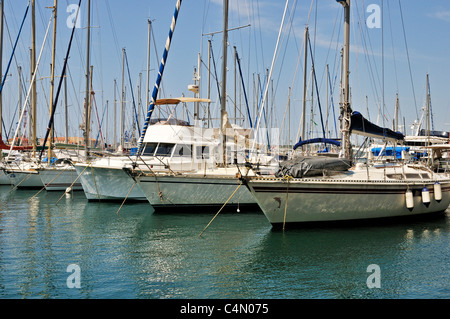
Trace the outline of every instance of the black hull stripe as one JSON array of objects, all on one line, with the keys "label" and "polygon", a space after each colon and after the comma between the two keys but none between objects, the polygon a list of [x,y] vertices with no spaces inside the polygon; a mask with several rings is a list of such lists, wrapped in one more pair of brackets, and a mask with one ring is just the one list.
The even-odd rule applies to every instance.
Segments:
[{"label": "black hull stripe", "polygon": [[[291,193],[305,193],[328,194],[374,194],[372,193],[381,194],[404,194],[407,189],[350,189],[328,188],[293,188],[289,187],[288,192]],[[284,187],[253,187],[253,190],[257,193],[286,193],[288,188]],[[448,188],[443,188],[441,192],[450,192],[450,187]],[[414,191],[419,191],[422,189],[411,189]],[[430,189],[429,192],[434,193],[434,189]]]}]

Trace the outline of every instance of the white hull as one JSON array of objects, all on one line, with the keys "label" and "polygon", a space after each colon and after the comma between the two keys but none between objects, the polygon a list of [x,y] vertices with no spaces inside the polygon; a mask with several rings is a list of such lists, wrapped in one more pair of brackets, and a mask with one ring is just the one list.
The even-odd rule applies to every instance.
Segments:
[{"label": "white hull", "polygon": [[72,191],[82,191],[83,189],[80,180],[76,180],[78,176],[76,170],[72,167],[64,167],[62,168],[50,167],[39,169],[39,173],[41,180],[45,187],[47,191],[66,191],[70,186]]},{"label": "white hull", "polygon": [[[247,184],[252,194],[265,215],[272,225],[294,223],[348,221],[418,215],[445,211],[450,203],[450,180],[439,179],[442,193],[442,200],[436,201],[434,187],[435,179],[408,181],[409,182],[384,179],[376,179],[368,180],[342,177],[342,179],[324,178],[291,179],[289,181],[283,178],[258,178],[250,179]],[[422,202],[422,190],[425,186],[429,189],[431,202],[427,205]],[[413,208],[408,209],[406,205],[405,193],[409,189],[413,194]]]},{"label": "white hull", "polygon": [[11,180],[8,173],[7,175],[4,171],[0,170],[0,185],[11,185],[13,184],[13,180]]},{"label": "white hull", "polygon": [[[149,174],[145,176],[139,176],[135,177],[138,182],[139,186],[152,206],[155,210],[185,208],[220,207],[227,202],[227,207],[244,206],[251,205],[256,207],[256,202],[251,195],[247,188],[243,185],[237,189],[240,183],[235,174],[221,175],[216,175],[208,174],[204,176],[201,174],[186,174],[179,175],[157,175]],[[231,196],[236,191],[232,198]]]},{"label": "white hull", "polygon": [[14,187],[17,187],[19,189],[35,189],[45,187],[40,178],[39,172],[33,169],[29,170],[8,170],[7,172],[13,181]]},{"label": "white hull", "polygon": [[135,184],[132,178],[119,167],[115,168],[107,167],[89,166],[89,164],[76,164],[75,168],[78,175],[82,174],[79,179],[81,182],[83,190],[88,200],[94,201],[95,200],[122,201],[126,198],[127,200],[142,201],[148,200],[137,185],[133,186]]}]

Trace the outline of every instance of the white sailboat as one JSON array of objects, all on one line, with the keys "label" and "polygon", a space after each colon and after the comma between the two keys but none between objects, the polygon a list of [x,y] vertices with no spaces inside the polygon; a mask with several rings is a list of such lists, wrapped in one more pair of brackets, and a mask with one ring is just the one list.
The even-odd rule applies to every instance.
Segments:
[{"label": "white sailboat", "polygon": [[[315,164],[319,157],[305,160],[307,166],[300,167],[298,175],[287,174],[283,177],[274,178],[260,177],[249,177],[244,179],[246,185],[271,224],[277,226],[296,223],[349,221],[428,214],[445,211],[450,203],[450,175],[434,173],[429,167],[418,164],[397,164],[375,165],[362,164],[352,165],[352,147],[350,141],[350,134],[360,129],[359,133],[371,136],[372,132],[366,131],[368,125],[362,125],[358,128],[352,128],[356,119],[352,117],[349,99],[349,60],[350,0],[336,0],[343,5],[345,13],[343,63],[343,102],[341,106],[342,121],[341,125],[343,158],[327,161],[346,161],[351,166],[337,171],[332,167],[326,170],[327,160]],[[404,139],[391,131],[393,139]],[[318,167],[317,174],[311,173],[315,166]],[[386,136],[387,130],[382,130],[381,136]]]},{"label": "white sailboat", "polygon": [[41,166],[37,169],[42,183],[47,191],[83,191],[82,187],[81,182],[77,180],[78,175],[71,161],[63,159],[58,159],[53,164],[46,166]]},{"label": "white sailboat", "polygon": [[[51,18],[46,31],[37,62],[36,61],[35,34],[34,16],[35,14],[35,4],[33,0],[28,6],[31,5],[32,19],[32,65],[33,73],[31,81],[19,121],[21,124],[27,101],[31,93],[33,98],[32,102],[33,120],[33,148],[33,158],[28,157],[25,161],[11,161],[9,160],[12,155],[12,150],[29,149],[31,147],[15,147],[13,143],[17,140],[17,135],[20,125],[16,128],[16,132],[14,136],[12,145],[8,147],[3,142],[0,129],[0,148],[9,150],[8,154],[3,163],[3,168],[6,175],[9,175],[11,181],[18,188],[38,188],[43,186],[38,173],[35,169],[37,168],[34,158],[36,147],[35,121],[36,117],[36,82],[35,78],[41,58],[43,50],[51,23]],[[29,154],[24,155],[29,157]]]},{"label": "white sailboat", "polygon": [[40,178],[38,168],[40,166],[33,161],[22,161],[16,164],[8,166],[4,171],[12,181],[12,183],[16,189],[36,189],[41,188],[44,186]]}]

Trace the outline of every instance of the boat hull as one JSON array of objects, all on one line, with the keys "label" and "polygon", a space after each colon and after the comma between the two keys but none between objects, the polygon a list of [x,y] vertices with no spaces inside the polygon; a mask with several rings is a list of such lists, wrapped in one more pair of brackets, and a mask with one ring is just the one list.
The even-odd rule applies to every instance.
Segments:
[{"label": "boat hull", "polygon": [[[360,181],[356,183],[342,181],[328,182],[301,180],[288,181],[284,179],[261,180],[256,179],[246,182],[256,201],[271,224],[276,225],[291,223],[308,223],[365,220],[418,215],[445,211],[450,203],[450,182],[441,183],[442,199],[437,201],[434,196],[434,182],[413,183],[408,185],[401,183],[365,182]],[[408,188],[412,191],[414,207],[408,209],[406,205],[405,194]],[[425,186],[429,189],[431,201],[428,205],[422,202],[422,190]]]},{"label": "boat hull", "polygon": [[39,176],[39,172],[33,169],[28,170],[17,170],[5,171],[10,177],[13,181],[14,186],[18,189],[37,189],[45,187]]},{"label": "boat hull", "polygon": [[13,181],[10,177],[8,173],[7,175],[3,170],[0,170],[0,185],[13,185]]},{"label": "boat hull", "polygon": [[46,168],[40,169],[39,173],[41,180],[45,187],[47,191],[66,191],[70,187],[72,191],[82,191],[83,189],[81,183],[77,177],[78,176],[76,171],[73,167],[56,169],[57,168]]},{"label": "boat hull", "polygon": [[222,207],[226,203],[225,207],[228,209],[237,207],[258,208],[257,204],[246,187],[242,184],[239,188],[239,181],[236,177],[226,176],[194,176],[187,174],[181,175],[150,175],[137,177],[139,186],[145,195],[155,211],[170,210],[174,211],[182,209],[183,211],[188,210],[196,211]]},{"label": "boat hull", "polygon": [[147,199],[140,189],[129,175],[120,168],[108,167],[91,166],[88,164],[76,164],[75,167],[77,174],[82,176],[78,179],[81,181],[82,187],[87,199],[90,201],[96,201],[100,200],[107,201],[122,201],[126,199],[129,201],[147,201]]}]

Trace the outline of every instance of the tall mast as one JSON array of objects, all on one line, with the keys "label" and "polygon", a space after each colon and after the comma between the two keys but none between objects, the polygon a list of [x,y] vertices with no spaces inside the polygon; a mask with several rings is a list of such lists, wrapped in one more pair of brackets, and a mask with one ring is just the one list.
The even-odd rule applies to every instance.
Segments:
[{"label": "tall mast", "polygon": [[113,136],[113,147],[115,151],[117,148],[117,137],[116,132],[117,132],[116,128],[117,118],[117,114],[116,110],[117,106],[116,91],[116,79],[114,79],[114,113]]},{"label": "tall mast", "polygon": [[229,4],[228,0],[224,0],[223,3],[224,7],[223,12],[223,49],[222,72],[222,83],[221,106],[221,124],[222,138],[221,136],[222,142],[222,154],[223,158],[222,159],[224,167],[226,164],[226,144],[225,123],[224,119],[226,112],[226,80],[227,74],[226,76],[227,62],[227,53],[228,31],[228,4]]},{"label": "tall mast", "polygon": [[[208,40],[208,78],[207,83],[208,81],[207,90],[207,99],[210,100],[210,91],[211,73],[211,40]],[[209,129],[210,121],[210,102],[208,102],[207,107],[207,126]]]},{"label": "tall mast", "polygon": [[[57,0],[54,0],[54,6],[52,7],[53,11],[54,18],[53,19],[53,34],[52,53],[51,72],[50,87],[51,85],[50,92],[50,115],[51,117],[53,107],[54,85],[55,62],[56,39],[57,12]],[[48,164],[50,164],[50,160],[52,156],[52,151],[53,129],[53,124],[50,125],[50,130],[48,144]]]},{"label": "tall mast", "polygon": [[65,143],[68,144],[69,142],[68,122],[68,110],[67,91],[67,75],[64,75],[64,84],[65,102]]},{"label": "tall mast", "polygon": [[[198,65],[196,75],[196,81],[198,88],[198,90],[196,94],[197,98],[200,98],[200,84],[201,66],[201,55],[202,54],[198,53]],[[200,121],[200,117],[199,110],[200,102],[196,102],[196,106],[197,120]]]},{"label": "tall mast", "polygon": [[426,78],[426,88],[427,92],[426,97],[426,128],[427,144],[431,143],[430,142],[430,133],[431,129],[430,120],[431,119],[430,112],[430,101],[429,82],[429,76],[427,73]]},{"label": "tall mast", "polygon": [[236,46],[233,46],[234,52],[234,123],[237,124],[237,84],[237,51]]},{"label": "tall mast", "polygon": [[303,86],[303,98],[302,119],[302,130],[301,139],[305,141],[306,125],[306,97],[307,91],[306,87],[307,73],[307,58],[308,52],[307,48],[308,40],[308,26],[306,26],[305,29],[304,36],[304,40],[305,44],[304,49],[305,54],[304,61],[304,65]]},{"label": "tall mast", "polygon": [[124,78],[125,52],[125,48],[122,49],[123,54],[122,65],[122,75],[121,94],[121,118],[120,143],[119,148],[123,149],[124,147],[124,130],[125,132],[124,126],[125,128],[124,119],[124,93],[125,95],[124,86]]},{"label": "tall mast", "polygon": [[146,96],[146,106],[147,108],[150,102],[149,91],[149,84],[150,66],[150,49],[151,31],[151,23],[152,23],[150,19],[148,19],[148,37],[147,56],[147,77]]},{"label": "tall mast", "polygon": [[396,93],[396,101],[395,112],[394,127],[394,131],[398,131],[398,118],[399,106],[399,102],[398,93]]},{"label": "tall mast", "polygon": [[[32,85],[32,123],[30,123],[32,127],[32,134],[33,158],[36,154],[36,123],[37,107],[37,103],[36,82],[35,77],[32,76],[33,80]],[[35,0],[32,0],[31,5],[32,3],[32,40],[31,61],[32,65],[31,66],[33,76],[36,68],[36,44],[35,21]]]},{"label": "tall mast", "polygon": [[[2,80],[3,76],[2,63],[3,43],[3,14],[4,4],[3,0],[0,0],[0,77]],[[2,124],[3,120],[2,115],[2,94],[0,91],[0,138],[2,138]],[[0,150],[0,160],[2,157],[2,153]]]},{"label": "tall mast", "polygon": [[344,35],[343,58],[343,69],[342,90],[343,100],[341,104],[341,112],[342,118],[341,122],[342,140],[342,147],[344,154],[343,154],[346,159],[351,160],[353,156],[352,151],[352,147],[350,139],[350,130],[351,112],[352,112],[349,99],[349,58],[350,26],[350,0],[336,0],[343,5],[344,9]]},{"label": "tall mast", "polygon": [[[92,89],[93,87],[92,83],[93,79],[93,67],[91,64],[90,68],[89,89],[89,93],[90,91],[88,102],[88,113],[89,124],[92,111],[91,109],[92,107],[92,97],[94,93]],[[89,129],[88,134],[88,138],[90,135],[90,125],[88,127]]]},{"label": "tall mast", "polygon": [[[19,114],[22,114],[22,67],[20,66],[18,66],[18,73],[19,81],[18,85],[19,95],[18,100],[19,98]],[[19,139],[18,146],[20,141],[21,144],[22,143],[21,136],[22,136],[21,127],[21,123],[18,123],[18,133]],[[1,154],[0,157],[1,159]]]},{"label": "tall mast", "polygon": [[86,82],[85,105],[85,149],[86,157],[90,156],[89,155],[89,146],[90,124],[89,104],[90,96],[90,0],[88,0],[87,5],[87,38],[86,61]]},{"label": "tall mast", "polygon": [[[32,139],[32,121],[33,119],[32,114],[33,104],[32,97],[31,95],[29,104],[30,110],[28,113],[28,123],[30,123],[28,126],[28,145],[33,145],[29,143],[32,143],[31,139]],[[34,69],[32,68],[33,64],[33,52],[32,48],[29,49],[30,63],[30,79],[33,79],[33,75]]]}]

